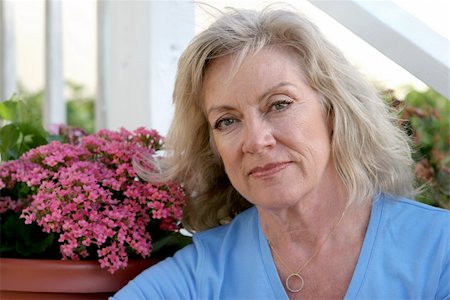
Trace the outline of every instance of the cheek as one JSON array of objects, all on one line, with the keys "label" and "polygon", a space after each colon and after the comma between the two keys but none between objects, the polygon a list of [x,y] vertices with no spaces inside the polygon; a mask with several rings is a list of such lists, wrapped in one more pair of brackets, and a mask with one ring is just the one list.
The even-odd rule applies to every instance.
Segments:
[{"label": "cheek", "polygon": [[235,128],[230,132],[225,133],[219,132],[213,132],[211,139],[212,140],[211,147],[212,150],[221,157],[224,161],[229,159],[229,157],[234,157],[239,154],[242,139],[241,132],[240,128]]},{"label": "cheek", "polygon": [[234,186],[238,182],[240,182],[240,175],[242,163],[242,159],[240,155],[240,152],[236,143],[229,142],[225,142],[217,142],[216,147],[218,155],[220,155],[221,162],[223,166],[225,172]]},{"label": "cheek", "polygon": [[279,143],[286,144],[291,144],[292,147],[300,147],[306,143],[310,140],[307,125],[301,118],[293,116],[295,117],[286,117],[278,119],[272,122],[274,135]]},{"label": "cheek", "polygon": [[229,170],[233,170],[234,169],[232,165],[231,164],[236,161],[236,144],[227,141],[222,139],[213,139],[213,142],[211,142],[211,149],[212,151],[215,155],[217,159],[221,162],[224,167],[226,173],[229,175]]},{"label": "cheek", "polygon": [[322,153],[330,151],[331,143],[329,131],[326,122],[320,119],[304,118],[298,116],[291,118],[285,118],[282,120],[278,120],[274,125],[275,133],[279,142],[283,143],[295,151],[301,152],[304,156],[307,153]]}]

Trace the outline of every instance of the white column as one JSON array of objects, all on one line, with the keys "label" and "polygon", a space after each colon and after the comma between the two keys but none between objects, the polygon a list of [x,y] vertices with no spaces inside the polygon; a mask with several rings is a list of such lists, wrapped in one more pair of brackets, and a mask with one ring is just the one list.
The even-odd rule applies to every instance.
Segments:
[{"label": "white column", "polygon": [[167,131],[172,115],[172,93],[177,62],[180,54],[194,34],[194,7],[191,1],[109,1],[99,0],[98,5],[98,81],[96,110],[97,128],[106,128],[115,129],[122,127],[132,130],[140,126],[157,129],[164,135]]},{"label": "white column", "polygon": [[62,4],[60,0],[46,0],[45,5],[46,14],[45,16],[46,20],[45,25],[46,38],[45,61],[46,65],[45,88],[45,100],[43,106],[44,125],[47,127],[48,125],[66,123],[66,107],[63,92],[64,88],[63,71],[62,27],[62,11],[61,6]]},{"label": "white column", "polygon": [[0,101],[10,98],[17,88],[16,73],[15,48],[14,16],[14,12],[13,1],[0,1]]},{"label": "white column", "polygon": [[151,18],[151,24],[150,73],[150,111],[149,126],[157,129],[165,135],[167,133],[173,113],[172,96],[178,60],[181,54],[195,34],[195,23],[194,4],[190,1],[152,1]]},{"label": "white column", "polygon": [[98,18],[99,22],[98,31],[98,76],[97,129],[103,128],[116,129],[120,127],[131,129],[145,125],[149,103],[149,90],[148,81],[149,75],[150,29],[150,1],[113,1],[99,0],[98,5]]}]

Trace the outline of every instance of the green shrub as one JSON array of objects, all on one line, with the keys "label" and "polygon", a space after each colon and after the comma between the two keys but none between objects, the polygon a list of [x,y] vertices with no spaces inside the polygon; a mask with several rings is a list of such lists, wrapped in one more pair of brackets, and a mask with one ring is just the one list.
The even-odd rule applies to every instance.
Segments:
[{"label": "green shrub", "polygon": [[403,100],[396,99],[393,94],[393,91],[387,91],[386,96],[391,102],[393,106],[397,108],[404,127],[412,138],[414,150],[413,157],[417,164],[415,170],[417,183],[422,186],[421,193],[417,196],[417,200],[435,206],[450,209],[450,101],[433,90],[429,89],[425,91],[410,90],[406,95]]}]

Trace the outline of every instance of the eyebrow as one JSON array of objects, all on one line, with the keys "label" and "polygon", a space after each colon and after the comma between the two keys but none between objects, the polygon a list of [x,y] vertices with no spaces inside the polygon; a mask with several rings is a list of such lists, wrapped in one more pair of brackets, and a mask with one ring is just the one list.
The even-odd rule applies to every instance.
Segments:
[{"label": "eyebrow", "polygon": [[[296,86],[292,83],[285,81],[283,81],[270,88],[259,97],[259,99],[263,99],[265,98],[274,91],[282,87],[287,86],[291,86],[295,87]],[[220,105],[216,106],[213,106],[208,109],[206,113],[208,117],[211,112],[216,112],[232,110],[234,109],[234,107],[227,105]]]},{"label": "eyebrow", "polygon": [[274,86],[269,89],[259,97],[259,99],[263,99],[267,97],[268,97],[268,95],[272,93],[276,90],[280,88],[285,86],[289,86],[296,87],[294,84],[286,81],[283,81]]}]

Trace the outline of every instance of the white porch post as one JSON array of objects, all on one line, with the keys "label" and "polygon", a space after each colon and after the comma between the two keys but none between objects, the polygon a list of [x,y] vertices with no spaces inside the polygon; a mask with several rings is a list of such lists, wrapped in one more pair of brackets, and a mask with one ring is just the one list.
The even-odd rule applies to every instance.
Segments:
[{"label": "white porch post", "polygon": [[45,61],[46,65],[45,88],[45,102],[43,105],[43,116],[44,126],[48,127],[49,125],[54,124],[66,123],[66,110],[65,101],[63,95],[64,84],[63,79],[63,61],[62,38],[62,16],[61,1],[55,0],[49,0],[45,2],[46,17],[46,40]]},{"label": "white porch post", "polygon": [[16,93],[17,84],[16,80],[15,49],[14,19],[14,9],[12,1],[0,1],[0,101],[10,98],[15,91]]},{"label": "white porch post", "polygon": [[450,63],[449,56],[450,42],[429,28],[419,20],[410,15],[390,1],[366,1],[348,0],[342,1],[308,0],[314,5],[335,19],[405,69],[450,100]]},{"label": "white porch post", "polygon": [[98,5],[98,87],[96,110],[96,123],[97,129],[104,128],[115,129],[122,127],[132,130],[140,126],[157,129],[164,135],[167,131],[172,114],[172,92],[178,57],[194,34],[194,7],[191,1],[109,1],[99,0]]}]

